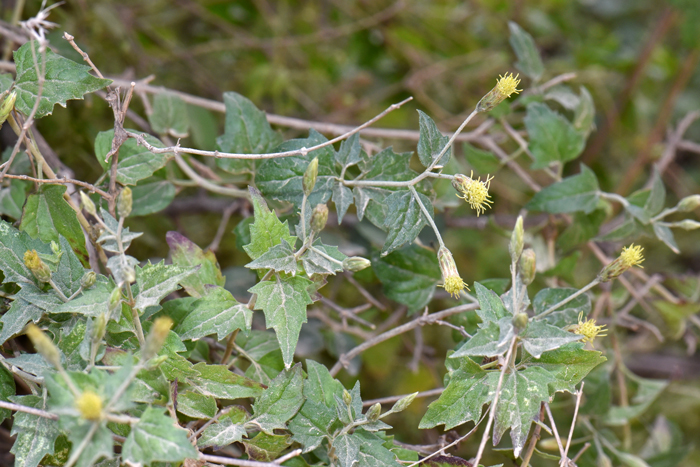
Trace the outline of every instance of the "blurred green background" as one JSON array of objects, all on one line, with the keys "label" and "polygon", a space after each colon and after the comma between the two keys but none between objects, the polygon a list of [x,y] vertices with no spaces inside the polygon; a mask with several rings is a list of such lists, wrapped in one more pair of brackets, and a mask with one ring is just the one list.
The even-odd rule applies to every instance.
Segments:
[{"label": "blurred green background", "polygon": [[[106,76],[133,79],[155,76],[151,83],[219,101],[225,91],[237,91],[268,113],[350,125],[359,124],[406,97],[413,96],[414,101],[379,121],[379,127],[418,129],[417,108],[429,114],[445,133],[455,129],[483,94],[490,90],[500,73],[516,72],[507,21],[515,21],[533,36],[545,63],[544,81],[572,71],[577,77],[567,84],[576,91],[583,85],[592,93],[596,107],[596,125],[581,160],[594,169],[605,191],[627,194],[645,184],[651,163],[662,155],[667,131],[689,112],[700,109],[700,4],[697,0],[389,1],[347,0],[303,1],[145,0],[69,0],[48,18],[60,25],[50,35],[51,44],[66,57],[81,59],[60,36],[70,32]],[[473,223],[473,213],[464,205],[449,209],[439,224],[467,282],[508,276],[507,227],[532,192],[508,170],[502,170],[493,183],[494,208],[482,224]],[[449,328],[425,329],[427,352],[416,373],[406,368],[412,353],[413,335],[393,339],[364,353],[360,375],[365,399],[436,388],[442,384],[444,352],[455,344]],[[95,181],[103,172],[92,151],[96,133],[112,128],[112,111],[94,94],[83,104],[73,103],[38,122],[39,131],[80,180]],[[177,229],[204,248],[214,238],[224,204],[209,212],[177,202],[164,213],[130,220],[130,228],[146,233],[131,249],[139,259],[166,257],[165,231]],[[683,429],[686,441],[696,440],[700,425],[700,371],[681,375],[634,430],[640,441],[658,413],[662,413]],[[643,242],[648,257],[644,271],[697,276],[700,269],[700,243],[696,232],[678,232],[677,239],[683,253],[677,256],[658,242]],[[665,176],[671,202],[700,190],[700,160],[697,153],[680,151]],[[239,211],[232,218],[216,254],[234,292],[242,289],[253,280],[238,268],[249,260],[236,246],[232,229],[242,218]],[[183,144],[213,150],[215,137],[223,132],[223,115],[191,109],[195,128]],[[438,432],[415,429],[428,401],[415,402],[394,432],[402,442],[434,443]],[[332,230],[336,244],[355,245],[369,255],[372,231]],[[599,265],[586,250],[569,283],[582,287],[597,272]],[[352,307],[361,303],[347,284],[335,279],[325,291]],[[2,0],[0,18],[11,21],[16,0]],[[415,150],[415,141],[377,141],[400,150]],[[655,352],[661,347],[656,342],[643,342],[627,351]],[[700,122],[693,123],[685,134],[687,140],[700,141]],[[534,225],[531,243],[544,245],[548,234]],[[381,292],[369,271],[357,277],[373,291]],[[315,355],[317,333],[311,327],[306,338],[310,355]],[[36,14],[40,1],[26,0],[23,18]],[[662,350],[683,357],[686,347],[671,342]],[[205,194],[189,188],[178,195],[189,200]],[[698,449],[685,460],[685,466],[700,465]],[[326,336],[339,350],[355,344]],[[307,133],[279,127],[287,138]],[[135,99],[131,108],[144,116],[142,101]],[[563,414],[571,410],[570,398],[562,397]],[[509,122],[518,128],[523,116],[515,114]],[[456,148],[457,160],[466,166],[462,148]],[[542,185],[550,182],[540,173],[532,174]],[[473,443],[466,443],[463,455],[473,452]],[[566,172],[576,172],[578,163],[571,163]],[[348,385],[356,377],[344,374]],[[326,364],[335,361],[326,353]],[[523,79],[522,89],[532,84]]]}]

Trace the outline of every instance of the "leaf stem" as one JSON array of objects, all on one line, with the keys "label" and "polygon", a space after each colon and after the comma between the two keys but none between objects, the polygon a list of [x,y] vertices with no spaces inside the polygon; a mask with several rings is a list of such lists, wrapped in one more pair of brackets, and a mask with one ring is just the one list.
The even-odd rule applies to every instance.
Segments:
[{"label": "leaf stem", "polygon": [[423,204],[420,198],[418,193],[415,189],[414,186],[410,186],[409,189],[420,208],[429,225],[432,227],[439,243],[440,247],[445,247],[444,242],[438,229],[427,209]]},{"label": "leaf stem", "polygon": [[560,307],[571,301],[580,295],[586,292],[595,286],[600,282],[599,278],[596,278],[587,285],[573,294],[569,296],[561,301],[553,305],[543,312],[537,315],[532,318],[534,320],[539,320],[547,316],[553,312]]}]

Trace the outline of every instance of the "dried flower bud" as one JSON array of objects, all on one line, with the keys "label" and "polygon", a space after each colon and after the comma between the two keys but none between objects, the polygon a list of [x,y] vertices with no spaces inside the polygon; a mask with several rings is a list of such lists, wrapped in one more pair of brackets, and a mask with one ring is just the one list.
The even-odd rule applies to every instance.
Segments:
[{"label": "dried flower bud", "polygon": [[516,330],[519,332],[526,328],[529,320],[527,313],[521,312],[515,315],[512,319],[512,323]]},{"label": "dried flower bud", "polygon": [[59,350],[48,336],[48,335],[31,322],[26,329],[26,333],[37,351],[52,365],[57,368],[61,368],[60,357],[60,352]]},{"label": "dried flower bud", "polygon": [[474,181],[472,170],[470,178],[463,174],[459,174],[455,175],[452,181],[453,187],[459,192],[458,197],[466,201],[477,213],[477,217],[482,213],[484,213],[486,208],[490,208],[491,202],[489,192],[490,182],[494,177],[487,176],[486,181],[481,181],[480,177]]},{"label": "dried flower bud", "polygon": [[118,196],[117,205],[117,210],[120,217],[128,217],[132,210],[133,201],[132,198],[132,190],[128,187],[123,188]]},{"label": "dried flower bud", "polygon": [[143,360],[148,360],[157,354],[160,350],[168,335],[173,323],[172,319],[166,316],[161,316],[154,321],[150,332],[146,340],[146,344],[143,353]]},{"label": "dried flower bud", "polygon": [[617,258],[609,264],[599,273],[598,278],[601,282],[607,282],[619,276],[631,267],[640,265],[644,259],[642,254],[643,248],[632,244],[630,246],[624,248],[618,258]]},{"label": "dried flower bud", "polygon": [[304,194],[308,197],[313,190],[316,183],[318,171],[318,158],[314,158],[308,165],[302,179],[302,186]]},{"label": "dried flower bud", "polygon": [[514,229],[512,233],[510,242],[509,247],[510,256],[513,263],[517,263],[521,255],[523,250],[524,240],[524,235],[523,220],[522,216],[519,216],[516,222]]},{"label": "dried flower bud", "polygon": [[81,201],[84,210],[89,214],[93,216],[96,216],[96,207],[94,203],[88,195],[81,191],[80,193]]},{"label": "dried flower bud", "polygon": [[679,228],[685,230],[694,230],[700,227],[700,222],[689,219],[686,219],[681,221],[668,224],[667,223],[668,227],[675,228]]},{"label": "dried flower bud", "polygon": [[365,414],[367,419],[371,422],[377,421],[378,420],[380,415],[381,415],[381,405],[380,403],[376,403],[370,407]]},{"label": "dried flower bud", "polygon": [[676,208],[680,212],[687,212],[692,211],[700,207],[700,194],[694,194],[696,195],[691,195],[684,198],[679,202]]},{"label": "dried flower bud", "polygon": [[458,298],[462,290],[465,288],[469,289],[460,276],[453,257],[450,251],[445,247],[441,247],[438,252],[438,259],[444,283],[442,287],[454,298]]},{"label": "dried flower bud", "polygon": [[87,289],[91,287],[95,284],[96,280],[96,273],[93,271],[87,271],[82,277],[80,282],[81,286],[83,289]]},{"label": "dried flower bud", "polygon": [[106,313],[100,313],[96,318],[93,323],[92,331],[91,336],[92,342],[96,344],[100,342],[103,338],[106,332],[106,328],[108,321],[108,317]]},{"label": "dried flower bud", "polygon": [[36,250],[29,250],[25,252],[23,259],[25,266],[29,269],[37,280],[43,283],[48,282],[51,278],[51,271],[50,269],[39,256]]},{"label": "dried flower bud", "polygon": [[350,272],[357,272],[367,268],[372,264],[369,259],[357,256],[349,257],[343,260],[343,269]]},{"label": "dried flower bud", "polygon": [[92,421],[99,421],[102,417],[103,402],[100,396],[91,390],[86,390],[76,399],[75,404],[82,417],[87,420]]},{"label": "dried flower bud", "polygon": [[520,268],[520,273],[523,284],[527,286],[533,282],[536,274],[536,255],[533,249],[528,248],[523,251],[521,255],[519,264]]},{"label": "dried flower bud", "polygon": [[310,223],[311,231],[313,234],[317,234],[322,231],[326,224],[328,219],[328,215],[329,211],[327,205],[323,204],[318,204],[314,209],[312,213]]},{"label": "dried flower bud", "polygon": [[5,121],[14,107],[17,95],[15,91],[6,96],[3,101],[0,105],[0,128]]},{"label": "dried flower bud", "polygon": [[518,74],[514,77],[511,73],[504,76],[500,76],[495,87],[481,99],[476,108],[476,112],[487,112],[491,110],[514,93],[516,94],[520,92],[517,87],[520,82]]},{"label": "dried flower bud", "polygon": [[352,398],[351,394],[346,390],[348,389],[344,389],[342,395],[342,399],[344,403],[348,406],[350,406],[352,402]]}]

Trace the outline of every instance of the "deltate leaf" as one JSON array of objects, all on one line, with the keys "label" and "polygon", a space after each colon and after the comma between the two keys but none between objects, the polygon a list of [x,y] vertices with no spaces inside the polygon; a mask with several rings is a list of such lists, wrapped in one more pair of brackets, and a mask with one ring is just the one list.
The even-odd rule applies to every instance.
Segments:
[{"label": "deltate leaf", "polygon": [[273,270],[277,272],[284,272],[290,274],[295,274],[297,270],[297,261],[293,247],[283,237],[280,243],[273,246],[268,250],[253,261],[247,264],[246,267],[252,269],[260,269]]},{"label": "deltate leaf", "polygon": [[[15,464],[27,467],[36,467],[45,455],[54,453],[54,444],[60,432],[57,421],[22,412],[15,412],[10,436],[18,435],[10,451],[15,457]],[[31,395],[9,397],[12,402],[37,409],[46,410],[42,397]]]},{"label": "deltate leaf", "polygon": [[247,254],[254,260],[258,258],[274,246],[280,244],[283,238],[290,245],[296,244],[296,238],[290,234],[287,220],[283,223],[279,220],[275,212],[270,210],[265,201],[257,190],[250,188],[250,193],[254,208],[254,223],[250,225],[250,234],[251,242],[243,247]]},{"label": "deltate leaf", "polygon": [[[450,138],[442,135],[434,121],[426,114],[418,109],[419,117],[419,123],[420,133],[417,150],[420,161],[426,167],[430,166],[438,154],[442,152]],[[450,158],[453,148],[449,148],[442,156],[436,165],[441,166],[446,165]]]},{"label": "deltate leaf", "polygon": [[[564,305],[560,307],[544,318],[547,323],[561,328],[567,325],[575,324],[580,313],[583,313],[583,316],[587,316],[591,309],[590,297],[586,294],[582,294]],[[548,288],[540,291],[535,297],[533,301],[533,309],[536,315],[545,311],[551,306],[557,304],[578,291],[578,289],[572,288]]]},{"label": "deltate leaf", "polygon": [[281,372],[269,385],[253,406],[254,417],[249,423],[257,426],[268,434],[274,434],[274,429],[285,429],[287,421],[295,415],[304,402],[302,394],[303,382],[301,364],[297,364],[292,369]]},{"label": "deltate leaf", "polygon": [[139,422],[133,426],[122,448],[122,455],[124,459],[134,463],[150,464],[155,461],[170,462],[180,462],[187,458],[198,459],[198,452],[188,440],[187,431],[175,425],[175,422],[160,409],[148,407],[141,416]]},{"label": "deltate leaf", "polygon": [[[388,235],[382,251],[383,256],[399,248],[405,244],[413,241],[418,235],[427,223],[425,216],[420,207],[416,198],[412,192],[408,190],[403,190],[390,194],[385,200],[388,210],[384,225],[388,232]],[[433,208],[432,203],[428,197],[420,193],[417,193],[421,203],[427,210],[431,217],[433,216]]]},{"label": "deltate leaf", "polygon": [[136,267],[136,282],[138,286],[138,293],[135,298],[136,302],[134,306],[137,309],[143,311],[148,307],[158,305],[163,298],[180,287],[178,285],[181,280],[196,272],[196,268],[182,268],[172,265],[165,265],[164,260],[154,265],[149,262],[144,268]]},{"label": "deltate leaf", "polygon": [[316,239],[311,247],[301,257],[305,272],[309,277],[313,274],[334,274],[343,271],[342,261],[348,257],[337,249],[337,247],[323,244],[322,239]]},{"label": "deltate leaf", "polygon": [[235,423],[229,418],[225,418],[224,420],[213,424],[207,427],[197,441],[197,445],[200,449],[211,446],[223,447],[236,442],[240,442],[246,434],[246,430],[243,424]]},{"label": "deltate leaf", "polygon": [[35,40],[26,43],[14,52],[14,61],[17,67],[16,72],[15,88],[17,92],[16,108],[25,115],[29,115],[34,107],[38,94],[39,86],[37,70],[33,57],[36,56],[39,63],[38,70],[45,68],[45,79],[40,101],[35,118],[39,118],[51,114],[56,103],[65,107],[68,99],[82,99],[83,95],[101,89],[110,84],[111,80],[94,77],[89,72],[91,67],[80,64],[56,54],[47,48],[45,63],[42,62],[38,44]]},{"label": "deltate leaf", "polygon": [[211,334],[216,334],[218,340],[223,339],[237,328],[246,331],[251,328],[253,312],[244,304],[238,303],[229,291],[221,287],[211,287],[212,291],[205,296],[191,304],[189,313],[179,324],[175,329],[182,340],[196,340]]},{"label": "deltate leaf", "polygon": [[482,321],[482,327],[490,322],[496,322],[510,315],[508,311],[505,307],[500,297],[494,292],[488,289],[478,282],[474,282],[474,286],[480,308],[477,312]]},{"label": "deltate leaf", "polygon": [[544,168],[555,162],[565,163],[578,157],[583,150],[585,142],[584,135],[575,129],[567,119],[544,104],[535,102],[528,105],[527,114],[524,121],[530,137],[529,148],[534,158],[532,169],[539,169]]},{"label": "deltate leaf", "polygon": [[590,371],[600,364],[606,361],[606,358],[602,356],[601,352],[588,350],[584,350],[584,344],[579,342],[574,342],[561,347],[555,350],[543,353],[539,359],[524,359],[522,363],[528,367],[539,367],[547,370],[554,380],[550,382],[550,395],[554,395],[556,391],[567,391],[574,394],[576,387]]},{"label": "deltate leaf", "polygon": [[306,313],[306,308],[312,301],[307,290],[312,283],[309,279],[298,276],[284,279],[275,274],[273,280],[260,282],[248,291],[258,295],[255,310],[263,310],[266,320],[266,326],[275,330],[286,368],[290,368],[302,324],[307,322]]},{"label": "deltate leaf", "polygon": [[566,331],[541,321],[531,321],[521,336],[524,348],[535,358],[539,358],[543,352],[554,350],[564,345],[582,339],[579,335]]},{"label": "deltate leaf", "polygon": [[217,259],[213,252],[209,251],[204,252],[201,248],[181,234],[175,231],[171,231],[166,234],[166,240],[170,249],[171,258],[174,265],[184,268],[199,266],[199,269],[191,275],[185,278],[180,280],[180,284],[184,287],[188,294],[194,297],[202,297],[214,290],[217,290],[216,287],[211,288],[206,285],[223,286],[225,283],[225,279],[222,275]]}]

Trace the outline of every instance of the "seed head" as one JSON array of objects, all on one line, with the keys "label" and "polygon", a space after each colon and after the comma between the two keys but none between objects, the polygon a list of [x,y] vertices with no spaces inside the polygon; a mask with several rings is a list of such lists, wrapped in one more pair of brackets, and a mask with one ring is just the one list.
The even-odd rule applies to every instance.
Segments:
[{"label": "seed head", "polygon": [[477,213],[477,217],[484,212],[489,205],[493,203],[489,196],[490,181],[494,178],[487,175],[487,179],[481,182],[480,177],[474,181],[472,170],[470,177],[462,174],[455,175],[452,183],[454,188],[459,192],[458,197],[466,201]]}]

